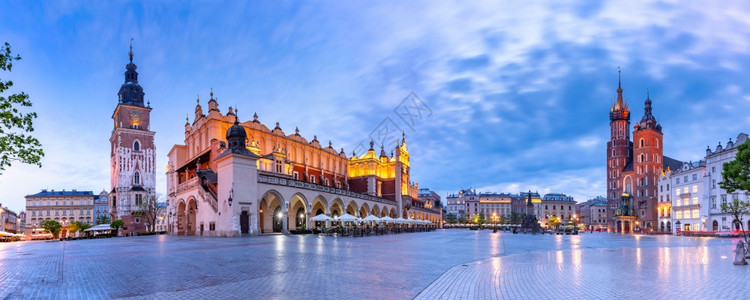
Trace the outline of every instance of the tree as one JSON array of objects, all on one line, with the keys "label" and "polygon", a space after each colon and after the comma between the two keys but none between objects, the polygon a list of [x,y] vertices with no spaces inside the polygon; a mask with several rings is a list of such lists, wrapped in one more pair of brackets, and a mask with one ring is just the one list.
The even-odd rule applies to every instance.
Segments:
[{"label": "tree", "polygon": [[157,195],[151,197],[151,199],[140,204],[137,210],[132,213],[134,217],[135,216],[143,218],[148,224],[147,230],[154,231],[157,219],[165,212],[166,207],[159,204],[157,200],[162,198],[161,196]]},{"label": "tree", "polygon": [[446,220],[449,224],[453,224],[456,223],[457,219],[457,217],[456,215],[452,213],[448,213],[446,216]]},{"label": "tree", "polygon": [[80,231],[80,226],[82,223],[78,221],[73,221],[75,222],[72,222],[67,226],[69,234],[75,233],[79,231]]},{"label": "tree", "polygon": [[97,217],[96,221],[96,225],[103,224],[109,224],[110,222],[111,221],[109,216],[105,214],[103,214],[98,217]]},{"label": "tree", "polygon": [[124,222],[121,220],[115,220],[111,222],[110,227],[114,229],[115,231],[115,235],[117,235],[120,227],[121,229],[124,225]]},{"label": "tree", "polygon": [[732,193],[737,190],[750,191],[750,140],[737,147],[738,150],[735,159],[729,162],[723,164],[722,176],[723,181],[719,183],[720,187],[730,193]]},{"label": "tree", "polygon": [[[23,92],[15,94],[10,94],[7,98],[0,95],[0,173],[10,166],[14,161],[41,166],[41,159],[44,155],[41,144],[38,140],[29,134],[34,131],[33,124],[33,119],[37,117],[36,112],[26,112],[32,105],[28,95]],[[12,55],[9,43],[5,42],[3,50],[0,46],[0,69],[9,72],[12,70],[13,62],[21,59],[20,54]],[[0,80],[0,93],[4,92],[13,86],[13,82],[10,80],[4,82]]]},{"label": "tree", "polygon": [[47,220],[42,223],[42,228],[47,232],[52,233],[56,238],[59,233],[60,232],[62,227],[59,222],[58,222],[54,220]]},{"label": "tree", "polygon": [[510,217],[510,223],[515,224],[520,224],[522,219],[523,219],[521,215],[522,214],[520,214],[516,212],[511,212]]},{"label": "tree", "polygon": [[556,228],[561,222],[556,216],[552,216],[548,221],[548,225],[551,227]]},{"label": "tree", "polygon": [[484,223],[485,219],[484,213],[479,213],[481,214],[474,215],[473,219],[473,223],[480,225]]},{"label": "tree", "polygon": [[[719,186],[730,194],[738,190],[750,191],[750,139],[737,147],[737,152],[734,160],[723,164],[722,176],[723,181],[719,182]],[[735,222],[739,223],[746,246],[747,244],[747,237],[744,232],[743,215],[750,212],[750,203],[736,199],[731,202],[725,202],[721,204],[721,211],[733,215]]]},{"label": "tree", "polygon": [[78,221],[77,221],[70,223],[68,226],[68,231],[71,233],[83,232],[85,230],[91,227],[89,224]]},{"label": "tree", "polygon": [[750,203],[735,199],[730,202],[726,202],[721,204],[721,211],[727,213],[734,217],[734,222],[739,223],[741,232],[747,246],[747,239],[746,235],[744,231],[743,220],[743,215],[749,213],[750,213]]}]

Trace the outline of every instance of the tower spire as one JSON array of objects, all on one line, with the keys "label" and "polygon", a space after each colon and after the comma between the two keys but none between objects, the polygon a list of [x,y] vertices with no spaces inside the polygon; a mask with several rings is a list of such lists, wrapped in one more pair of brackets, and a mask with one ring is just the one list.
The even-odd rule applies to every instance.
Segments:
[{"label": "tower spire", "polygon": [[621,82],[621,70],[619,66],[618,67],[618,86],[617,93],[618,93],[615,109],[616,110],[620,109],[624,107],[624,103],[622,95],[623,89],[622,91]]},{"label": "tower spire", "polygon": [[131,64],[133,60],[133,54],[134,56],[132,49],[132,43],[134,39],[135,38],[131,37],[130,41],[130,45],[129,58]]}]

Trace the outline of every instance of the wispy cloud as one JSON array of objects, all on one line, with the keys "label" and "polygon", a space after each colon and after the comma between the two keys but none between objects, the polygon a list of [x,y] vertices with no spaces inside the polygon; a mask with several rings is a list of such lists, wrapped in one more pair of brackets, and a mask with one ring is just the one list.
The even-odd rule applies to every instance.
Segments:
[{"label": "wispy cloud", "polygon": [[[616,66],[622,66],[625,94],[638,121],[646,88],[651,90],[655,114],[664,127],[667,156],[698,160],[706,146],[748,130],[747,108],[750,30],[750,8],[745,2],[576,2],[568,3],[412,1],[353,3],[316,2],[294,3],[263,2],[161,3],[11,3],[9,8],[16,12],[0,20],[1,28],[12,28],[5,37],[24,58],[11,74],[19,89],[29,92],[41,116],[36,130],[48,152],[42,170],[18,165],[0,176],[0,201],[22,209],[24,196],[41,188],[88,188],[96,191],[109,187],[108,155],[111,115],[124,68],[129,37],[135,36],[136,62],[147,97],[152,103],[159,165],[166,165],[166,153],[175,144],[182,144],[185,113],[192,117],[197,93],[205,100],[213,87],[223,111],[229,106],[239,106],[241,118],[248,119],[256,111],[262,121],[273,125],[277,120],[288,133],[297,125],[308,138],[314,134],[350,151],[413,90],[432,108],[433,115],[407,132],[413,161],[412,178],[442,193],[470,186],[511,192],[532,189],[571,193],[580,200],[604,193],[604,149],[608,134],[608,110],[616,93]],[[164,174],[158,174],[157,185],[163,193],[165,186]]]}]

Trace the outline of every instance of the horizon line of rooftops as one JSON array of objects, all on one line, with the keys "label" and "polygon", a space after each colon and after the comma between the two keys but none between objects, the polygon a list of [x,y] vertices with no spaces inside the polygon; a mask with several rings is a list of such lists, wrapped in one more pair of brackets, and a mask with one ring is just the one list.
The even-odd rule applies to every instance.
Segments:
[{"label": "horizon line of rooftops", "polygon": [[[448,194],[445,198],[457,198],[463,196],[495,197],[522,198],[528,197],[530,192],[508,193],[486,192],[481,192],[477,193],[475,189],[463,189],[457,194]],[[563,193],[547,193],[542,197],[537,190],[536,192],[531,192],[531,196],[535,198],[540,198],[544,201],[564,201],[575,202],[574,197],[567,195]]]}]

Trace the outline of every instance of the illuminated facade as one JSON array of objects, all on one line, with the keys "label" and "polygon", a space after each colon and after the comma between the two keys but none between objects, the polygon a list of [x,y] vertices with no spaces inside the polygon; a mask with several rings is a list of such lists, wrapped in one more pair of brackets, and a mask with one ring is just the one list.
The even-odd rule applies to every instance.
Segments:
[{"label": "illuminated facade", "polygon": [[[470,189],[465,189],[456,194],[450,194],[446,197],[447,205],[447,212],[454,214],[458,217],[465,216],[472,218],[478,215],[482,214],[487,222],[492,222],[492,215],[497,217],[499,222],[503,218],[508,219],[514,211],[520,216],[525,215],[525,204],[524,200],[528,198],[528,192],[523,192],[518,194],[504,193],[478,193],[474,190]],[[542,199],[538,193],[532,193],[533,213],[538,216],[542,214]],[[516,207],[516,203],[523,203],[523,212]]]},{"label": "illuminated facade", "polygon": [[20,221],[19,215],[12,211],[4,207],[0,203],[0,231],[15,233],[24,232],[19,230],[20,226],[19,227]]},{"label": "illuminated facade", "polygon": [[25,234],[29,237],[40,228],[42,223],[47,220],[55,220],[63,226],[60,234],[61,238],[67,236],[67,225],[76,221],[94,226],[95,225],[94,210],[94,202],[100,195],[94,195],[92,191],[80,191],[74,190],[68,191],[42,190],[41,192],[26,196],[26,219]]},{"label": "illuminated facade", "polygon": [[607,228],[607,200],[603,197],[599,196],[582,203],[576,204],[576,212],[579,218],[579,223],[585,225],[588,230],[601,230]]},{"label": "illuminated facade", "polygon": [[658,221],[657,208],[658,204],[657,195],[658,178],[662,171],[669,167],[673,169],[678,168],[682,163],[663,155],[663,139],[662,128],[652,114],[652,100],[646,96],[644,114],[640,122],[634,125],[633,141],[630,137],[630,111],[628,105],[624,102],[621,85],[618,81],[617,99],[610,111],[610,131],[611,137],[607,144],[607,192],[609,229],[624,232],[631,232],[635,230],[654,230]]},{"label": "illuminated facade", "polygon": [[[572,220],[576,217],[575,208],[576,203],[573,197],[563,194],[555,193],[545,194],[541,200],[542,214],[535,214],[542,223],[542,224],[546,224],[550,218],[554,217],[562,221]],[[534,200],[533,195],[531,200]]]},{"label": "illuminated facade", "polygon": [[[720,187],[719,184],[722,180],[722,176],[723,164],[735,160],[738,151],[736,147],[748,141],[748,134],[741,132],[733,142],[731,137],[724,147],[719,143],[713,151],[709,148],[706,149],[706,168],[703,183],[703,205],[707,208],[706,229],[713,231],[724,231],[739,230],[740,226],[730,214],[721,212],[721,204],[732,201],[735,199],[746,202],[750,200],[748,192],[740,190],[730,193]],[[750,216],[744,214],[743,219],[745,231],[750,227]]]},{"label": "illuminated facade", "polygon": [[137,67],[133,62],[132,44],[129,56],[130,62],[126,65],[125,80],[118,93],[118,103],[112,116],[113,122],[113,130],[110,138],[111,150],[111,158],[110,169],[111,177],[110,208],[109,212],[111,220],[121,219],[124,223],[124,227],[118,232],[125,235],[147,231],[145,223],[131,214],[155,195],[155,151],[154,138],[155,132],[150,131],[150,104],[144,104],[144,92],[138,81]]},{"label": "illuminated facade", "polygon": [[695,163],[691,162],[683,164],[679,169],[675,170],[668,169],[663,171],[659,179],[659,203],[658,210],[660,231],[701,231],[706,230],[706,226],[705,221],[708,214],[708,207],[702,202],[704,189],[703,184],[705,173],[705,161],[701,161]]},{"label": "illuminated facade", "polygon": [[209,112],[205,114],[198,98],[193,121],[186,123],[184,145],[175,145],[168,154],[167,179],[167,209],[168,231],[173,234],[225,236],[250,235],[308,229],[316,225],[308,219],[321,213],[335,218],[345,213],[361,217],[373,215],[431,220],[437,227],[441,222],[440,210],[419,204],[418,185],[409,181],[410,166],[406,140],[402,139],[389,155],[383,147],[377,155],[372,142],[370,149],[360,156],[347,157],[343,149],[336,151],[329,140],[327,147],[321,144],[315,135],[309,142],[296,127],[293,134],[285,134],[278,121],[272,130],[259,121],[257,113],[251,121],[240,122],[236,111],[230,106],[225,114],[220,111],[218,100],[211,91],[207,106]]}]

